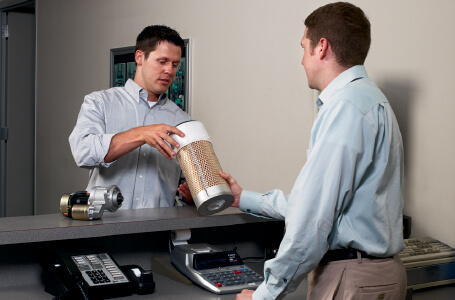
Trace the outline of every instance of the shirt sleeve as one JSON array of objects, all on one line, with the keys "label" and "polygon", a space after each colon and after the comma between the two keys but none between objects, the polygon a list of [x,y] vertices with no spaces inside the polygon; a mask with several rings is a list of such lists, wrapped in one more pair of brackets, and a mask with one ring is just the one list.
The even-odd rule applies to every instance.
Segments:
[{"label": "shirt sleeve", "polygon": [[92,167],[100,165],[107,167],[114,162],[106,163],[105,164],[104,159],[109,150],[111,140],[114,134],[106,134],[106,126],[104,106],[101,100],[92,94],[85,97],[75,126],[69,138],[69,141],[72,153],[76,163],[80,167]]},{"label": "shirt sleeve", "polygon": [[262,194],[255,192],[245,190],[242,192],[239,207],[242,211],[258,216],[264,216],[273,218],[281,220],[284,220],[286,207],[288,196],[285,196],[282,191],[278,189],[267,192],[266,194]]},{"label": "shirt sleeve", "polygon": [[315,268],[329,247],[328,241],[332,232],[333,225],[337,218],[348,205],[357,184],[355,178],[360,178],[368,165],[368,154],[362,145],[366,142],[370,143],[371,129],[365,124],[362,114],[351,105],[344,105],[340,102],[330,109],[330,113],[320,117],[315,123],[316,132],[312,132],[312,145],[309,152],[308,159],[297,179],[290,195],[285,202],[282,193],[272,191],[254,201],[250,204],[242,203],[251,199],[247,194],[241,197],[240,204],[242,208],[248,207],[251,211],[272,216],[278,215],[285,218],[286,231],[275,258],[267,261],[264,266],[264,281],[253,294],[253,299],[281,299],[287,294],[295,290],[308,273]]}]

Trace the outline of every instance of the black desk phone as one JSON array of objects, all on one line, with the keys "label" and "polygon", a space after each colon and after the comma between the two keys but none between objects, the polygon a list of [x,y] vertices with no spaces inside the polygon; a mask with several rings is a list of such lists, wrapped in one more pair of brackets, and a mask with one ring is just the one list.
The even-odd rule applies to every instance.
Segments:
[{"label": "black desk phone", "polygon": [[144,271],[141,267],[134,265],[119,266],[108,252],[102,247],[95,248],[72,250],[62,248],[54,249],[43,256],[41,262],[43,269],[43,279],[45,287],[45,291],[57,297],[56,299],[104,299],[129,295],[133,294],[148,294],[153,292],[155,288],[155,284],[151,271]]}]

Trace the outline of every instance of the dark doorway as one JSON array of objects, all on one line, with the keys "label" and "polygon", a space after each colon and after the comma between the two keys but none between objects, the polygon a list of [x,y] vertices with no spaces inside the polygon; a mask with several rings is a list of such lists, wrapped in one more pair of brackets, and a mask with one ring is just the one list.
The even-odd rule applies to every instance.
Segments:
[{"label": "dark doorway", "polygon": [[27,1],[7,7],[1,9],[1,14],[0,18],[2,26],[1,48],[0,99],[0,124],[1,128],[0,155],[0,216],[4,217],[30,215],[34,215],[34,198],[35,124],[35,68],[36,36],[35,1]]}]

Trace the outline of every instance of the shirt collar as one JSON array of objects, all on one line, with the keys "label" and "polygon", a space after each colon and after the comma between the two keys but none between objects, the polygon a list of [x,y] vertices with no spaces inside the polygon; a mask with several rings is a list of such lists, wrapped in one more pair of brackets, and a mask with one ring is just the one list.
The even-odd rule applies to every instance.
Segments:
[{"label": "shirt collar", "polygon": [[[128,79],[125,85],[125,88],[128,93],[129,94],[133,97],[136,102],[139,103],[141,99],[147,102],[147,99],[148,93],[132,79]],[[156,104],[161,106],[165,104],[167,97],[166,93],[162,93],[164,94],[161,94]]]},{"label": "shirt collar", "polygon": [[364,77],[368,77],[365,67],[362,65],[356,65],[346,70],[340,74],[333,80],[329,84],[321,93],[317,99],[316,104],[320,107],[325,103],[329,103],[337,99],[331,96],[339,89],[342,88],[354,80],[359,79]]}]

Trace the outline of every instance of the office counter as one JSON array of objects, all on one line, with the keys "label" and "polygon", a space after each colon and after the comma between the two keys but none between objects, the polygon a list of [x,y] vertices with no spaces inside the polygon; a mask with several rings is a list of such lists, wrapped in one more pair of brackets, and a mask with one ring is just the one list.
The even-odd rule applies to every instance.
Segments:
[{"label": "office counter", "polygon": [[[152,270],[156,284],[155,294],[143,296],[133,295],[124,299],[176,299],[184,296],[188,299],[235,299],[233,295],[215,295],[197,286],[186,284],[170,278],[180,274],[169,262],[169,238],[172,230],[191,229],[191,237],[188,243],[198,243],[205,242],[226,250],[230,250],[237,246],[237,251],[241,257],[263,257],[267,251],[277,248],[283,234],[284,222],[258,217],[242,213],[239,209],[231,208],[215,215],[207,216],[199,216],[194,206],[119,211],[112,213],[106,211],[101,219],[92,221],[73,220],[60,214],[0,218],[0,299],[52,299],[51,295],[45,292],[42,280],[42,269],[39,263],[42,254],[60,246],[65,248],[103,246],[120,265],[136,264],[143,268]],[[262,263],[256,263],[255,269],[262,272]]]},{"label": "office counter", "polygon": [[[145,299],[176,300],[184,297],[188,300],[205,299],[235,299],[235,294],[215,295],[197,286],[189,285],[174,276],[181,274],[169,263],[169,241],[171,230],[191,229],[191,238],[188,243],[198,243],[205,242],[226,250],[236,248],[240,256],[260,259],[278,247],[283,234],[284,222],[275,220],[257,217],[242,213],[238,209],[230,208],[213,216],[200,216],[194,206],[180,207],[118,211],[113,213],[106,212],[102,219],[91,221],[73,220],[58,214],[0,218],[0,299],[52,299],[52,295],[45,292],[42,280],[42,269],[39,263],[39,258],[42,253],[56,247],[104,246],[120,266],[134,264],[153,271],[156,288],[154,294],[142,296],[136,295],[117,299]],[[412,300],[431,299],[455,299],[455,285],[414,291]],[[287,296],[286,299],[305,299],[307,286],[305,279],[300,285],[297,291]],[[263,263],[245,260],[246,264],[255,270],[262,273]]]},{"label": "office counter", "polygon": [[0,245],[5,245],[51,241],[112,236],[115,235],[145,233],[192,228],[202,228],[264,222],[270,222],[270,219],[260,218],[247,214],[241,213],[240,209],[230,208],[215,215],[207,216],[202,216],[198,214],[193,206],[162,208],[131,210],[119,210],[115,212],[105,212],[101,219],[91,221],[75,220],[65,217],[60,214],[0,218]]}]

